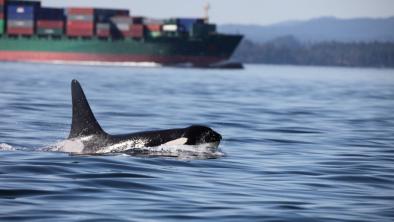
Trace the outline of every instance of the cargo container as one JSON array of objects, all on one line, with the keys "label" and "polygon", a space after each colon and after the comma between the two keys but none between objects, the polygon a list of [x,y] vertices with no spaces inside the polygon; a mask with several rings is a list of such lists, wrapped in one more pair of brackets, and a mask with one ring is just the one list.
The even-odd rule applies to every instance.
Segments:
[{"label": "cargo container", "polygon": [[111,36],[111,25],[108,23],[96,23],[96,35],[99,37],[103,37],[107,38]]},{"label": "cargo container", "polygon": [[7,6],[7,33],[10,35],[33,35],[34,33],[34,23],[35,7],[31,5],[25,5],[21,4],[18,2],[11,2],[9,3],[14,3],[18,5],[14,5],[12,4]]},{"label": "cargo container", "polygon": [[108,23],[97,23],[96,26],[97,29],[108,29],[109,31],[110,27],[110,24]]},{"label": "cargo container", "polygon": [[129,16],[129,10],[110,9],[94,9],[94,19],[96,23],[106,23],[110,22],[112,17],[117,16]]},{"label": "cargo container", "polygon": [[111,18],[111,22],[112,26],[111,29],[111,34],[112,34],[114,38],[128,38],[132,37],[132,32],[131,28],[133,23],[132,21],[132,17],[128,16],[116,16]]},{"label": "cargo container", "polygon": [[66,11],[67,19],[66,30],[67,36],[74,37],[93,37],[94,33],[94,19],[93,21],[94,9],[92,8],[68,8]]},{"label": "cargo container", "polygon": [[193,26],[196,24],[204,24],[204,20],[203,19],[195,18],[177,18],[176,20],[176,24],[180,27],[182,27],[181,31],[189,32],[189,33],[193,31]]},{"label": "cargo container", "polygon": [[16,27],[13,27],[7,26],[7,33],[10,35],[33,35],[34,33],[34,32],[33,28]]},{"label": "cargo container", "polygon": [[91,37],[93,36],[93,32],[85,29],[83,28],[73,28],[75,29],[71,29],[67,30],[67,36],[72,37]]},{"label": "cargo container", "polygon": [[147,32],[146,35],[148,38],[157,38],[163,36],[163,32],[157,31],[150,31],[152,32]]},{"label": "cargo container", "polygon": [[37,32],[36,30],[37,35],[42,36],[62,36],[64,34],[63,29],[53,28],[37,28]]},{"label": "cargo container", "polygon": [[110,21],[114,23],[125,23],[130,24],[134,23],[132,21],[132,17],[128,16],[115,16],[111,18]]},{"label": "cargo container", "polygon": [[7,8],[7,19],[10,20],[30,20],[34,21],[34,8],[33,6],[23,5],[8,5]]},{"label": "cargo container", "polygon": [[169,32],[177,32],[178,30],[178,26],[175,24],[166,24],[164,25],[163,25],[162,29],[164,30],[162,31]]},{"label": "cargo container", "polygon": [[94,15],[94,9],[92,8],[78,8],[70,7],[72,8],[67,8],[66,11],[66,15]]},{"label": "cargo container", "polygon": [[60,20],[61,21],[51,20],[38,20],[36,23],[36,27],[37,27],[36,31],[37,35],[43,36],[60,36],[64,34],[64,22]]},{"label": "cargo container", "polygon": [[53,20],[39,20],[36,22],[37,28],[42,28],[59,29],[63,29],[64,27],[64,22],[60,20],[61,21]]},{"label": "cargo container", "polygon": [[67,18],[67,20],[72,21],[93,21],[93,15],[68,15]]},{"label": "cargo container", "polygon": [[143,38],[144,34],[144,25],[140,24],[133,24],[131,27],[131,37],[134,38]]},{"label": "cargo container", "polygon": [[107,38],[111,37],[111,33],[110,29],[99,29],[97,30],[96,31],[96,35],[99,37],[103,38]]},{"label": "cargo container", "polygon": [[94,24],[91,22],[85,22],[77,21],[79,22],[72,21],[68,21],[66,27],[66,32],[68,36],[75,37],[81,36],[82,37],[92,37],[94,33]]},{"label": "cargo container", "polygon": [[144,24],[144,17],[140,16],[133,16],[132,19],[133,24]]},{"label": "cargo container", "polygon": [[37,11],[36,15],[36,19],[39,20],[63,20],[65,19],[64,10],[65,9],[55,8],[39,8]]},{"label": "cargo container", "polygon": [[162,25],[160,24],[149,24],[145,26],[147,30],[147,31],[152,32],[161,32],[162,30]]},{"label": "cargo container", "polygon": [[25,28],[31,28],[33,27],[33,23],[35,23],[31,20],[8,20],[7,25],[9,27],[13,27],[18,28],[16,27]]}]

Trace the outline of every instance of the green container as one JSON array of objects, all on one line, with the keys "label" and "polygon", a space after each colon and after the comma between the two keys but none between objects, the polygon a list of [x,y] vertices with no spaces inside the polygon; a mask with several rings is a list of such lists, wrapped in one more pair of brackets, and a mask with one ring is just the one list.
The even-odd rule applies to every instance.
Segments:
[{"label": "green container", "polygon": [[161,37],[162,36],[162,32],[158,31],[147,31],[146,35],[149,37],[154,38]]},{"label": "green container", "polygon": [[0,20],[0,34],[3,34],[4,32],[4,23],[5,25],[4,20]]},{"label": "green container", "polygon": [[37,29],[37,33],[38,35],[55,36],[59,36],[63,35],[63,29],[53,29],[43,28],[39,28]]}]

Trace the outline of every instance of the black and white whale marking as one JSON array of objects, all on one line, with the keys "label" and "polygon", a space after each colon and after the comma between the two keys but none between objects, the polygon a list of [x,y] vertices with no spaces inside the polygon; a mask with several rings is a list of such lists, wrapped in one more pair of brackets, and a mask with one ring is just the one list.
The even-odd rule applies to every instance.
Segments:
[{"label": "black and white whale marking", "polygon": [[220,134],[205,126],[195,125],[185,128],[170,129],[164,130],[140,132],[121,135],[110,135],[103,130],[97,121],[89,105],[81,86],[77,80],[72,80],[71,86],[72,96],[72,121],[71,130],[68,139],[61,144],[57,151],[84,154],[109,153],[112,152],[123,152],[137,148],[143,148],[156,147],[164,145],[199,145],[206,144],[211,146],[217,148],[222,138]]}]

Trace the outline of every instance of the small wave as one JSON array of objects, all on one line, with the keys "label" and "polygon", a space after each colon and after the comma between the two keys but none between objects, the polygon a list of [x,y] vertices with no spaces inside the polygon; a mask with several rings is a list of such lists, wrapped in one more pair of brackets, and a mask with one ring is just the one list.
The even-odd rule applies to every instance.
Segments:
[{"label": "small wave", "polygon": [[197,145],[169,145],[167,144],[155,147],[144,147],[145,141],[129,141],[100,148],[95,153],[90,153],[85,151],[90,149],[85,149],[84,142],[90,139],[90,137],[82,137],[82,138],[60,141],[52,145],[40,149],[40,151],[69,153],[73,155],[106,155],[123,154],[137,156],[173,157],[184,160],[195,159],[213,159],[222,157],[224,154],[218,147],[220,143],[208,143]]},{"label": "small wave", "polygon": [[165,145],[156,147],[142,148],[135,148],[123,151],[123,153],[131,155],[156,156],[170,157],[174,157],[181,160],[205,159],[214,159],[219,158],[224,156],[224,153],[219,149],[217,143],[211,143],[213,144],[190,145],[175,145],[171,146]]},{"label": "small wave", "polygon": [[4,143],[0,143],[0,151],[14,151],[17,149],[12,146],[8,144]]}]

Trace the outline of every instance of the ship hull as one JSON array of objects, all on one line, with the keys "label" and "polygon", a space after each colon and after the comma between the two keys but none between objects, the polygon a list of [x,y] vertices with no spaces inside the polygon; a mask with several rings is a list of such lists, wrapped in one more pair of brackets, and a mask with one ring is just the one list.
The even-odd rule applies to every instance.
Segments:
[{"label": "ship hull", "polygon": [[0,61],[19,61],[40,62],[63,61],[109,62],[152,62],[167,65],[171,65],[189,63],[195,66],[206,66],[227,60],[232,54],[239,43],[242,37],[237,35],[213,35],[208,38],[195,40],[190,39],[172,38],[164,38],[148,40],[135,40],[131,39],[123,40],[106,40],[94,38],[88,39],[72,39],[65,37],[56,39],[52,39],[35,37],[12,37],[2,36],[0,39]]}]

